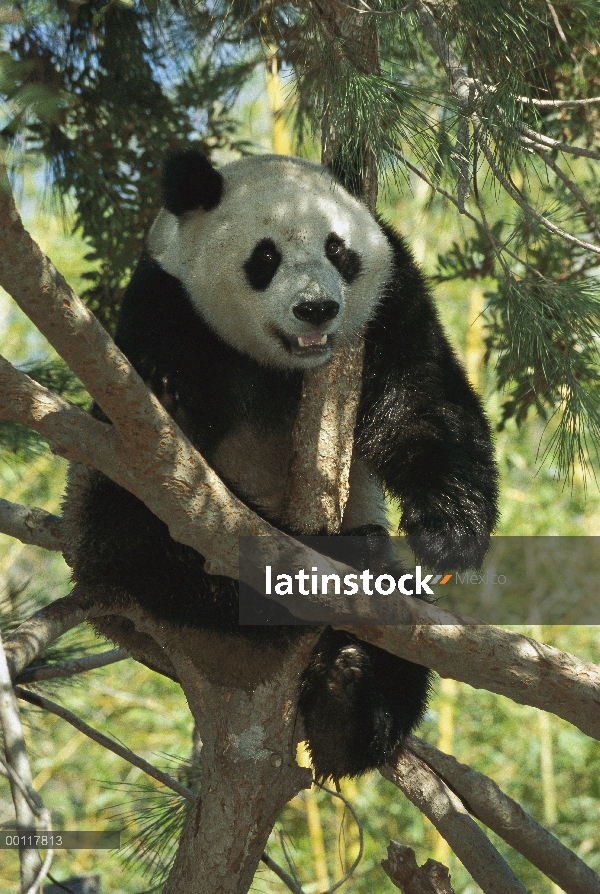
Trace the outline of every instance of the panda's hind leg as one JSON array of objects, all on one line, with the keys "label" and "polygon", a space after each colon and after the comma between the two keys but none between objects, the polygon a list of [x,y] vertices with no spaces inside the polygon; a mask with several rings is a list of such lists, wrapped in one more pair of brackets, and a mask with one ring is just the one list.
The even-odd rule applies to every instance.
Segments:
[{"label": "panda's hind leg", "polygon": [[421,719],[426,706],[429,684],[430,671],[358,639],[349,633],[328,628],[320,640],[303,675],[300,699],[300,710],[303,718],[309,750],[317,778],[321,779],[360,775],[387,762],[401,743]]},{"label": "panda's hind leg", "polygon": [[[303,718],[309,750],[317,778],[339,778],[358,775],[386,763],[422,718],[427,704],[431,672],[426,668],[391,654],[346,632],[327,628],[318,643],[303,675],[299,706]],[[327,549],[328,554],[355,567],[377,569],[378,573],[392,573],[396,578],[404,571],[393,551],[389,536],[382,526],[371,524],[347,531],[346,536],[332,538]]]}]

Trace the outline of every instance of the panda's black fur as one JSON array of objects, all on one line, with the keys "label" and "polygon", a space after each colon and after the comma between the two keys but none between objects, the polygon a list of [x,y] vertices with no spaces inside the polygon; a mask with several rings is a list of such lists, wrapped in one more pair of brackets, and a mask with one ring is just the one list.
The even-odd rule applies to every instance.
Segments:
[{"label": "panda's black fur", "polygon": [[[496,475],[489,429],[483,411],[443,333],[422,275],[408,250],[391,226],[379,225],[391,249],[391,269],[364,331],[366,353],[355,440],[355,454],[390,495],[402,501],[402,529],[409,537],[418,558],[438,569],[476,567],[481,563],[496,516]],[[290,434],[302,392],[302,368],[275,368],[236,349],[206,323],[179,279],[162,268],[148,249],[143,255],[127,289],[120,313],[115,341],[209,463],[219,470],[219,451],[243,421],[259,441]],[[97,472],[75,468],[64,505],[67,522],[79,534],[72,558],[75,580],[79,585],[132,596],[159,618],[215,631],[223,643],[243,641],[255,650],[283,650],[305,631],[300,626],[269,626],[238,627],[237,585],[231,580],[205,574],[201,555],[171,539],[165,526],[139,500]],[[319,777],[356,775],[385,762],[422,716],[429,686],[429,671],[340,632],[327,629],[317,645],[301,683],[300,708],[315,769]],[[190,150],[170,158],[163,185],[166,210],[182,217],[204,213],[207,221],[227,193],[227,183],[198,152]],[[364,534],[364,567],[397,570],[387,553],[384,529],[369,520],[344,534]],[[355,245],[349,248],[333,233],[323,249],[344,282],[361,281],[363,258]],[[275,276],[284,244],[257,251],[255,263],[274,267],[245,275],[257,294]],[[264,619],[286,621],[286,610],[264,602]],[[223,476],[232,489],[253,505],[241,482]],[[365,208],[356,204],[356,215],[369,215]],[[256,232],[255,244],[261,246],[262,233]],[[110,623],[100,628],[111,635]]]}]

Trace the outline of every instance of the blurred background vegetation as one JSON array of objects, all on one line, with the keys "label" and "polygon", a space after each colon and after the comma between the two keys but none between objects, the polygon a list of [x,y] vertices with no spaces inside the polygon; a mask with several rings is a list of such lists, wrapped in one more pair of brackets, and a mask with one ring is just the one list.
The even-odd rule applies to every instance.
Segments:
[{"label": "blurred background vegetation", "polygon": [[[193,136],[221,163],[245,152],[292,152],[318,159],[320,149],[311,135],[298,139],[286,70],[280,74],[273,48],[259,41],[241,54],[216,48],[206,11],[196,6],[193,34],[189,17],[149,5],[133,16],[127,4],[57,4],[50,22],[48,7],[27,5],[28,29],[16,29],[17,48],[0,59],[0,88],[7,98],[3,122],[19,205],[30,232],[74,288],[111,329],[118,300],[160,200],[156,187],[158,169],[167,149]],[[408,176],[391,180],[380,193],[379,212],[405,234],[434,285],[438,309],[457,352],[484,399],[494,427],[501,478],[499,535],[600,535],[600,495],[595,477],[583,468],[577,451],[571,475],[561,478],[549,445],[559,420],[551,411],[514,398],[515,380],[498,389],[497,331],[491,318],[498,313],[499,273],[475,226],[434,195],[422,181]],[[560,719],[456,682],[439,680],[419,735],[492,777],[503,789],[600,872],[600,755],[597,744]],[[132,894],[153,888],[152,863],[159,867],[175,838],[154,829],[166,816],[176,820],[182,808],[149,779],[60,720],[24,706],[35,786],[52,812],[55,829],[126,828],[132,843],[124,855],[100,851],[58,851],[51,873],[59,880],[86,872],[100,873],[104,893]],[[192,722],[179,686],[131,661],[42,688],[88,722],[174,775],[191,750]],[[365,856],[345,889],[366,894],[395,890],[379,866],[390,838],[414,847],[419,863],[432,856],[449,864],[456,894],[478,894],[479,890],[423,816],[377,773],[341,785],[365,829]],[[307,894],[322,891],[341,877],[356,855],[359,840],[355,825],[340,801],[314,788],[288,804],[273,833],[269,853],[282,865],[291,859]],[[69,572],[61,557],[0,535],[0,610],[3,634],[37,607],[69,592]],[[59,514],[66,463],[19,427],[0,424],[0,496]],[[86,406],[87,396],[7,295],[0,293],[0,353],[76,402]],[[522,632],[598,663],[600,655],[600,629],[565,626],[519,628]],[[491,836],[526,887],[536,894],[558,894],[558,889],[505,844]],[[506,197],[498,196],[484,169],[479,179],[491,226],[500,233],[513,213]],[[105,648],[84,628],[60,640],[61,656]],[[0,876],[7,892],[18,890],[18,862],[8,851],[0,851]],[[269,870],[260,868],[252,890],[277,894],[286,890]],[[0,824],[11,824],[12,810],[8,785],[0,779]],[[109,61],[99,58],[89,40],[90,16],[94,21]],[[588,176],[576,159],[572,170]],[[399,508],[390,507],[391,525]],[[89,169],[80,162],[88,151]]]}]

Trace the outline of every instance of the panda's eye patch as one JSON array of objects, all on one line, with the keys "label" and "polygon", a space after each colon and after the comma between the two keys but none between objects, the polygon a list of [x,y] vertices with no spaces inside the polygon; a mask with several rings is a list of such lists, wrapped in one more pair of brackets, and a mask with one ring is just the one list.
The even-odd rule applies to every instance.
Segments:
[{"label": "panda's eye patch", "polygon": [[247,261],[243,265],[246,277],[251,287],[259,292],[266,289],[272,280],[281,262],[281,254],[274,242],[270,239],[265,238],[258,242]]},{"label": "panda's eye patch", "polygon": [[341,275],[345,282],[349,284],[353,282],[361,271],[362,267],[360,256],[354,251],[348,248],[342,238],[334,233],[330,233],[325,242],[325,254],[328,259]]}]

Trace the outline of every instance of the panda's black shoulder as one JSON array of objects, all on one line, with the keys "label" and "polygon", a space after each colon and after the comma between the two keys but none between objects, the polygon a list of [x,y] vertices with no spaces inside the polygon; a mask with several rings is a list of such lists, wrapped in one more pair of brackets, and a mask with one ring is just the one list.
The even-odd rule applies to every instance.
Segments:
[{"label": "panda's black shoulder", "polygon": [[424,352],[446,350],[447,341],[440,323],[427,279],[406,242],[388,222],[377,220],[391,247],[392,261],[390,273],[366,333],[366,362],[372,364],[383,351],[387,359],[393,358],[395,364],[405,360],[408,366],[416,356],[422,357]]},{"label": "panda's black shoulder", "polygon": [[186,365],[200,354],[202,347],[215,349],[216,343],[205,323],[194,310],[190,303],[183,286],[177,278],[163,270],[145,248],[126,290],[119,313],[114,341],[143,376],[146,371],[143,367],[154,365],[167,372],[186,371]]}]

